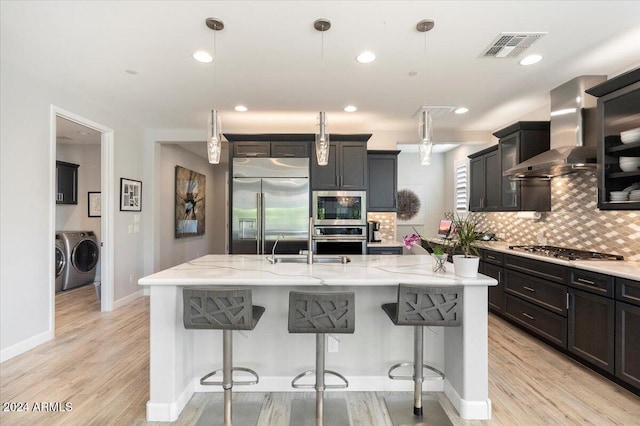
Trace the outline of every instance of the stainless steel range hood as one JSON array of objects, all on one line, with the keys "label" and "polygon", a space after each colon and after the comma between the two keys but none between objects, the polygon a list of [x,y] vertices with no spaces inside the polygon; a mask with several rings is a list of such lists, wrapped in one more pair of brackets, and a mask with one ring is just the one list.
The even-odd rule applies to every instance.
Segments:
[{"label": "stainless steel range hood", "polygon": [[590,168],[595,168],[597,163],[596,144],[596,98],[584,92],[585,90],[606,80],[606,76],[580,76],[552,90],[551,95],[550,150],[529,159],[504,172],[503,176],[512,176],[516,178],[550,178],[574,172],[581,169]]}]

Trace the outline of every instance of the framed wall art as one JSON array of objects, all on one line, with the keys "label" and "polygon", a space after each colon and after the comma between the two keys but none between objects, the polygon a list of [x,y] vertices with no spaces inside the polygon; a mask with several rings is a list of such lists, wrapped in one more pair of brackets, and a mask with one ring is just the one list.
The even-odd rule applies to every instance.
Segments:
[{"label": "framed wall art", "polygon": [[88,192],[88,217],[101,217],[101,192]]},{"label": "framed wall art", "polygon": [[120,211],[141,211],[141,199],[142,183],[143,182],[126,178],[120,178]]},{"label": "framed wall art", "polygon": [[177,165],[175,171],[175,238],[203,235],[205,232],[205,208],[206,178],[204,175]]}]

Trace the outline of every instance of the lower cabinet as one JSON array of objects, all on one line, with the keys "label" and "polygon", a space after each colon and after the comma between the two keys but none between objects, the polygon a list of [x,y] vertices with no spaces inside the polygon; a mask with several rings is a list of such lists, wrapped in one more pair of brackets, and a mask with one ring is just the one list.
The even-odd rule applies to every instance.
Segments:
[{"label": "lower cabinet", "polygon": [[505,308],[504,315],[519,324],[546,340],[563,348],[567,348],[567,318],[549,311],[534,304],[523,300],[506,293],[505,298]]},{"label": "lower cabinet", "polygon": [[616,377],[633,386],[640,389],[640,306],[636,306],[626,303],[616,301],[616,350],[615,373]]},{"label": "lower cabinet", "polygon": [[502,267],[494,265],[484,262],[483,271],[482,273],[497,280],[498,284],[495,286],[490,286],[488,289],[488,301],[489,309],[494,312],[501,313],[503,310],[503,296]]},{"label": "lower cabinet", "polygon": [[615,306],[614,300],[601,296],[569,287],[568,334],[568,344],[567,349],[572,353],[592,364],[612,374],[614,373]]}]

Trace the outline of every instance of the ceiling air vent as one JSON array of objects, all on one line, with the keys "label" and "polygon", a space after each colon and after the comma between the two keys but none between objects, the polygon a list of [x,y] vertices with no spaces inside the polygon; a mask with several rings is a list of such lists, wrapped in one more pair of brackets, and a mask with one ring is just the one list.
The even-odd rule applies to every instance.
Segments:
[{"label": "ceiling air vent", "polygon": [[547,33],[542,32],[537,33],[501,33],[483,52],[479,57],[510,58],[514,58],[519,56],[527,49],[543,36]]}]

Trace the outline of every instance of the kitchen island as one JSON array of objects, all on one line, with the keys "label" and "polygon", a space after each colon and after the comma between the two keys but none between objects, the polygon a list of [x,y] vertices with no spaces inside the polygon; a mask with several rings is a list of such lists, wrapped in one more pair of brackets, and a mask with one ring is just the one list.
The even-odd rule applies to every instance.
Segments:
[{"label": "kitchen island", "polygon": [[351,262],[347,264],[317,263],[269,263],[264,255],[208,255],[140,279],[139,284],[150,288],[150,399],[147,404],[147,421],[175,421],[194,392],[220,391],[221,387],[201,386],[198,381],[201,376],[221,366],[221,331],[185,330],[182,320],[182,287],[187,286],[248,286],[253,290],[253,304],[265,306],[266,311],[255,329],[247,333],[236,333],[234,344],[234,365],[254,369],[260,376],[260,383],[254,386],[238,387],[235,391],[292,391],[290,384],[292,378],[301,371],[313,368],[315,350],[313,337],[303,334],[289,334],[287,330],[288,293],[293,290],[351,291],[355,292],[356,318],[354,334],[339,336],[340,341],[329,341],[326,368],[337,370],[348,378],[350,391],[412,391],[412,381],[392,381],[385,376],[390,365],[413,358],[413,327],[394,327],[380,307],[384,303],[396,301],[398,283],[429,285],[464,285],[463,325],[459,327],[432,327],[425,331],[425,362],[445,372],[445,381],[425,381],[424,391],[443,391],[463,419],[490,419],[492,403],[488,397],[487,286],[496,285],[496,280],[482,275],[475,278],[461,278],[454,276],[451,263],[446,273],[432,273],[431,257],[426,255],[399,256],[350,256]]}]

